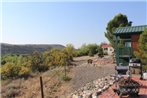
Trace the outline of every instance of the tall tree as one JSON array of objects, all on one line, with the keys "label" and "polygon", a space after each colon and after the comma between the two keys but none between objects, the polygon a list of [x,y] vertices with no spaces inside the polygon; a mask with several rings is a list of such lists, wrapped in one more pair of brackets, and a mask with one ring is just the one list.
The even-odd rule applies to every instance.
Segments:
[{"label": "tall tree", "polygon": [[133,22],[128,22],[127,16],[120,13],[121,14],[116,15],[113,19],[109,21],[106,28],[106,32],[104,32],[105,34],[105,36],[109,41],[113,48],[114,46],[114,35],[113,35],[116,28],[120,27],[131,26],[131,23]]},{"label": "tall tree", "polygon": [[144,30],[144,31],[140,36],[139,40],[138,51],[135,51],[135,55],[139,58],[140,58],[144,66],[145,64],[145,67],[144,67],[147,71],[147,29]]}]

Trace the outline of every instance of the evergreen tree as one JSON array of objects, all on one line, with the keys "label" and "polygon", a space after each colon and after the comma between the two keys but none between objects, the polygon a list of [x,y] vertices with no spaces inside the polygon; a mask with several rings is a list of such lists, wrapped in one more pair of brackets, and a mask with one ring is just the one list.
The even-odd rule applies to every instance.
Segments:
[{"label": "evergreen tree", "polygon": [[112,46],[113,48],[114,46],[114,32],[116,28],[120,27],[131,26],[131,23],[133,22],[128,22],[127,16],[122,14],[117,14],[119,15],[116,15],[113,19],[108,22],[106,29],[105,36],[109,41]]}]

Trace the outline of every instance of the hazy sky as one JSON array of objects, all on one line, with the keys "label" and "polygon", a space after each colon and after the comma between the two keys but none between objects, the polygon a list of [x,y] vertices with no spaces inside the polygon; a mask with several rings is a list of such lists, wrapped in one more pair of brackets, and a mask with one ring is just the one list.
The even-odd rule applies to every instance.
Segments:
[{"label": "hazy sky", "polygon": [[[34,0],[31,1],[33,2],[6,2],[2,3],[2,16],[1,14],[2,20],[2,39],[1,41],[5,43],[16,44],[60,44],[65,45],[69,43],[72,43],[76,48],[80,46],[84,43],[95,43],[99,44],[102,42],[108,42],[104,35],[105,30],[106,32],[106,27],[109,20],[113,18],[116,14],[121,13],[127,15],[129,21],[133,21],[133,25],[145,25],[147,22],[146,16],[147,2],[143,1],[127,2],[113,2],[115,1],[107,2],[109,1],[101,2],[97,2],[95,1],[91,2],[87,2],[82,0],[81,2],[34,2]],[[7,0],[5,1],[9,1],[11,0]],[[15,0],[13,1],[17,1],[19,0]]]}]

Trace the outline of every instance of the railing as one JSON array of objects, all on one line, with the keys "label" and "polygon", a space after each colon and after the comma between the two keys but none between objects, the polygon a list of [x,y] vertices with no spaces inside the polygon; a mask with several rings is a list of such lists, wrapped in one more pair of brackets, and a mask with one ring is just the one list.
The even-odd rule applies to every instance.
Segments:
[{"label": "railing", "polygon": [[130,47],[126,47],[122,48],[118,48],[118,55],[121,56],[132,56],[133,54],[133,49]]}]

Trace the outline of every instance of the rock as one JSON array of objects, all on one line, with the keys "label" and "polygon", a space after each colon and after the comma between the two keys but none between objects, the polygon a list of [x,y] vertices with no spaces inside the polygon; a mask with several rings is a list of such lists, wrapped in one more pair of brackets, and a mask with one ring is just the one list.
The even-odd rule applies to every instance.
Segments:
[{"label": "rock", "polygon": [[98,98],[98,93],[96,92],[92,94],[92,98]]},{"label": "rock", "polygon": [[115,78],[112,76],[106,76],[106,77],[92,81],[93,82],[88,83],[83,87],[76,91],[74,93],[72,98],[98,98],[98,95],[102,93],[104,91],[109,88],[109,86],[113,85],[115,81]]}]

